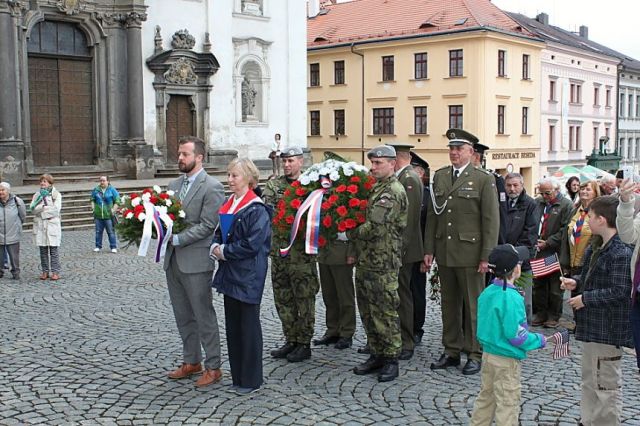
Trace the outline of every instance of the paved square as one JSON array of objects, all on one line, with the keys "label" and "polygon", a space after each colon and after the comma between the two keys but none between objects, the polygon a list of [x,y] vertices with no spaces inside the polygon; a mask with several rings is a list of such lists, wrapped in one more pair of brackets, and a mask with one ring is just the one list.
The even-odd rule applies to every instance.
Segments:
[{"label": "paved square", "polygon": [[[441,352],[439,306],[429,303],[425,338],[412,360],[400,363],[400,376],[395,382],[379,384],[373,376],[356,376],[349,370],[366,358],[354,350],[364,344],[365,336],[359,322],[354,348],[340,351],[330,347],[315,348],[310,361],[294,364],[270,358],[267,352],[281,343],[281,327],[274,308],[270,282],[266,287],[262,309],[262,322],[265,347],[264,370],[266,382],[260,392],[241,397],[227,391],[230,383],[226,353],[222,296],[215,294],[214,301],[220,324],[225,375],[220,384],[201,390],[194,388],[192,379],[169,381],[165,373],[181,363],[181,343],[175,326],[161,265],[153,264],[150,259],[137,257],[134,247],[112,254],[105,250],[93,254],[93,231],[64,232],[61,250],[63,279],[58,282],[39,281],[39,259],[29,233],[25,233],[22,249],[22,281],[0,278],[0,424],[278,424],[424,424],[433,425],[466,424],[479,388],[480,376],[465,377],[457,370],[433,372],[427,367]],[[573,358],[552,362],[550,349],[532,353],[522,366],[523,404],[521,419],[523,425],[575,425],[579,417],[580,377],[580,345],[572,341]],[[633,355],[624,356],[624,424],[640,424],[640,383]],[[324,307],[318,294],[316,336],[324,332]]]}]

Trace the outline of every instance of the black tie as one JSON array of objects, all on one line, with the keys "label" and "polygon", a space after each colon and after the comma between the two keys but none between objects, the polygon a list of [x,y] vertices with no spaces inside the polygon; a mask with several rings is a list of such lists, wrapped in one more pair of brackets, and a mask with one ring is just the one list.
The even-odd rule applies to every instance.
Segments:
[{"label": "black tie", "polygon": [[457,170],[454,170],[453,178],[452,182],[455,182],[459,176],[460,171],[456,169]]}]

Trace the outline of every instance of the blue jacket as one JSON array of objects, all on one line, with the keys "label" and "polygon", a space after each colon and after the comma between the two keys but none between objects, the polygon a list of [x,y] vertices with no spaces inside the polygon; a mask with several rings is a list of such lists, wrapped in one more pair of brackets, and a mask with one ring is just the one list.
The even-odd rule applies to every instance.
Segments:
[{"label": "blue jacket", "polygon": [[[263,293],[268,264],[268,259],[271,243],[271,209],[259,199],[234,214],[232,223],[227,234],[226,242],[223,246],[223,255],[226,260],[218,260],[219,264],[211,285],[220,293],[249,304],[260,304]],[[223,244],[220,226],[215,231],[213,243]]]},{"label": "blue jacket", "polygon": [[507,284],[505,289],[502,280],[494,279],[490,285],[482,292],[478,299],[477,324],[477,337],[483,348],[484,352],[496,355],[520,360],[526,358],[527,351],[544,347],[546,342],[541,334],[529,332],[525,312],[524,299],[512,284]]}]

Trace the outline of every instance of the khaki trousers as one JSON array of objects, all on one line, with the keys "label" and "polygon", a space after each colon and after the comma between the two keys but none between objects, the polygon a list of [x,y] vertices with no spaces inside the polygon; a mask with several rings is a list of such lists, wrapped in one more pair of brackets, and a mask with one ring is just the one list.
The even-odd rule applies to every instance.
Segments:
[{"label": "khaki trousers", "polygon": [[583,346],[582,363],[582,378],[581,421],[584,426],[619,425],[621,421],[622,407],[621,388],[622,384],[621,371],[621,359],[623,351],[615,346],[589,342],[585,342]]},{"label": "khaki trousers", "polygon": [[476,399],[472,416],[469,426],[480,426],[491,425],[494,419],[497,426],[513,426],[518,425],[519,414],[520,410],[521,388],[520,380],[521,366],[520,361],[516,359],[489,354],[485,352],[482,357],[482,380],[480,393]]},{"label": "khaki trousers", "polygon": [[413,351],[415,346],[414,337],[414,306],[413,295],[411,289],[411,280],[414,263],[403,264],[399,272],[399,281],[398,294],[400,298],[400,305],[398,311],[401,328],[402,350],[406,350]]}]

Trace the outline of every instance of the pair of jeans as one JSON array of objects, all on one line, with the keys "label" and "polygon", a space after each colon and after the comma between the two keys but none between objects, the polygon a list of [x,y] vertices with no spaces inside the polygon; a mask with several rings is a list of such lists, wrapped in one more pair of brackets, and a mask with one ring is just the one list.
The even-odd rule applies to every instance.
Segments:
[{"label": "pair of jeans", "polygon": [[116,236],[113,225],[113,219],[101,219],[95,218],[95,228],[96,232],[95,237],[95,247],[101,249],[102,247],[103,233],[106,228],[109,240],[110,248],[113,249],[117,248]]}]

